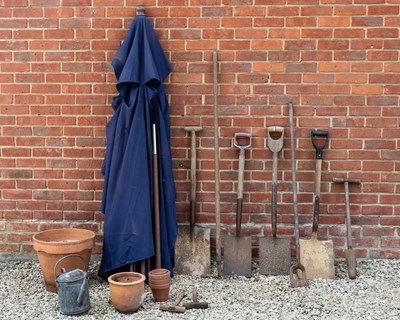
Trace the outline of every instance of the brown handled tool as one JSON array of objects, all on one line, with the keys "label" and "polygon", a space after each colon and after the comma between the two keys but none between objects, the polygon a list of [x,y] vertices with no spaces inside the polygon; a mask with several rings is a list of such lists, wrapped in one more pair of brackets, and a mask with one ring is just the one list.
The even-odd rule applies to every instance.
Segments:
[{"label": "brown handled tool", "polygon": [[190,224],[189,228],[185,227],[180,227],[175,246],[175,264],[174,271],[179,274],[200,275],[207,275],[210,271],[211,258],[210,255],[210,229],[198,227],[196,225],[196,158],[196,132],[202,131],[202,127],[196,126],[184,127],[184,130],[191,133],[191,168],[190,177],[191,183],[190,206]]},{"label": "brown handled tool", "polygon": [[174,312],[178,313],[182,313],[186,311],[186,308],[182,306],[179,306],[179,304],[183,299],[185,297],[185,293],[180,293],[176,299],[173,304],[169,305],[167,304],[163,304],[159,306],[159,309],[163,311]]},{"label": "brown handled tool", "polygon": [[277,238],[277,193],[278,185],[277,181],[278,169],[278,153],[283,149],[284,133],[284,128],[279,126],[268,127],[268,148],[272,151],[273,155],[272,178],[272,193],[271,210],[272,238],[266,237],[260,238],[259,245],[260,274],[267,275],[288,275],[291,261],[290,238]]},{"label": "brown handled tool", "polygon": [[351,229],[350,205],[349,196],[349,183],[359,184],[361,183],[359,179],[337,178],[332,178],[333,182],[338,183],[344,183],[345,193],[346,219],[347,241],[347,248],[345,252],[346,261],[348,269],[348,275],[350,279],[355,279],[357,275],[356,268],[356,257],[355,252],[352,246]]},{"label": "brown handled tool", "polygon": [[192,302],[187,303],[183,303],[183,306],[187,309],[207,309],[208,307],[208,302],[199,302],[198,299],[197,295],[197,291],[195,288],[192,293]]},{"label": "brown handled tool", "polygon": [[302,263],[305,267],[307,271],[307,278],[310,279],[320,278],[325,279],[334,279],[335,275],[333,240],[320,241],[317,239],[317,235],[319,219],[320,193],[321,181],[322,153],[328,142],[328,131],[314,130],[311,133],[311,137],[312,143],[316,151],[316,161],[315,184],[314,207],[313,214],[312,235],[310,240],[301,240],[300,243],[301,257]]},{"label": "brown handled tool", "polygon": [[294,217],[295,227],[296,253],[296,259],[295,263],[291,266],[289,272],[290,278],[290,282],[292,287],[308,287],[309,283],[306,277],[306,271],[304,267],[300,262],[300,251],[299,228],[298,209],[297,190],[296,167],[295,153],[294,132],[293,109],[293,105],[290,101],[289,106],[290,128],[291,154],[292,170],[292,183],[293,195]]},{"label": "brown handled tool", "polygon": [[234,136],[234,146],[240,149],[239,158],[238,181],[237,211],[236,213],[236,236],[228,236],[225,238],[224,255],[224,274],[229,275],[239,275],[249,277],[251,276],[251,236],[241,236],[242,205],[243,201],[243,181],[245,157],[245,150],[251,146],[251,133],[243,132],[237,132]]},{"label": "brown handled tool", "polygon": [[154,124],[152,125],[153,141],[153,193],[154,215],[154,231],[155,237],[154,241],[155,245],[155,268],[161,268],[161,253],[160,230],[160,219],[159,196],[159,182],[158,166],[157,143],[157,136],[156,125]]}]

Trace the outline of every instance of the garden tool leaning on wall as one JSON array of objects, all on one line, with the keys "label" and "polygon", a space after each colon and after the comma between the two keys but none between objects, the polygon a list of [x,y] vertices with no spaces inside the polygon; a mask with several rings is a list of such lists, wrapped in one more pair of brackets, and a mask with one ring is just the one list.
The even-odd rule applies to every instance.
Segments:
[{"label": "garden tool leaning on wall", "polygon": [[334,258],[334,249],[332,240],[321,241],[317,239],[319,216],[320,195],[321,179],[322,152],[328,141],[328,131],[314,130],[311,133],[311,139],[315,149],[316,149],[316,161],[315,184],[314,207],[313,214],[312,235],[310,240],[300,239],[300,256],[301,262],[307,271],[306,275],[308,279],[314,279],[318,278],[327,279],[334,279],[335,275]]},{"label": "garden tool leaning on wall", "polygon": [[252,256],[251,247],[251,236],[242,236],[241,233],[242,208],[243,196],[243,181],[245,157],[245,150],[251,146],[251,133],[243,132],[237,132],[234,136],[234,145],[240,149],[239,157],[238,188],[237,208],[236,219],[236,235],[225,236],[224,253],[224,275],[238,275],[247,277],[251,277],[251,260]]},{"label": "garden tool leaning on wall", "polygon": [[272,231],[272,237],[264,237],[259,239],[259,252],[260,274],[265,275],[287,275],[289,272],[291,261],[291,246],[289,237],[277,238],[277,206],[278,186],[277,182],[278,168],[278,153],[282,150],[284,137],[284,128],[279,126],[268,127],[268,148],[272,151],[273,155],[272,180],[272,192],[271,211],[272,215],[271,219]]},{"label": "garden tool leaning on wall", "polygon": [[190,223],[189,227],[186,226],[180,227],[175,247],[176,262],[174,269],[177,274],[199,275],[207,275],[210,271],[210,229],[196,226],[196,182],[196,132],[202,131],[202,127],[195,127],[185,127],[185,131],[191,132],[191,176]]}]

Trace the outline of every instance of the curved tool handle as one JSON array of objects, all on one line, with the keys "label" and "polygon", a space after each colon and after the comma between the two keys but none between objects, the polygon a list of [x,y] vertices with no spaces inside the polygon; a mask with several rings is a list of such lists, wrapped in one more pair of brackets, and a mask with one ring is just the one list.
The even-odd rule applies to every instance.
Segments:
[{"label": "curved tool handle", "polygon": [[322,152],[323,150],[326,146],[328,142],[328,131],[318,130],[315,130],[311,131],[311,137],[312,143],[314,147],[316,150],[316,159],[322,160]]}]

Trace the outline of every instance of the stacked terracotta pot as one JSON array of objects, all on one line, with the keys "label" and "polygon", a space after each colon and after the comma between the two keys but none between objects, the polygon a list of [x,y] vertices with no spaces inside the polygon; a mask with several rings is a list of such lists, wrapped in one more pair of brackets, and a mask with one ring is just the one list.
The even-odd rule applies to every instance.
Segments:
[{"label": "stacked terracotta pot", "polygon": [[149,272],[148,276],[149,280],[149,285],[152,291],[153,297],[155,302],[162,301],[166,301],[168,300],[170,285],[171,285],[170,272],[168,269],[158,268]]}]

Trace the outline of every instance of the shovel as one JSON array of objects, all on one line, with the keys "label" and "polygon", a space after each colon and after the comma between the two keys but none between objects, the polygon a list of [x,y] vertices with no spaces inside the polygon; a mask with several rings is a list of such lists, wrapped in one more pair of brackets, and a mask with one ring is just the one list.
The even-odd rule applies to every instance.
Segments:
[{"label": "shovel", "polygon": [[196,132],[202,131],[202,127],[185,127],[185,131],[191,132],[191,189],[190,212],[190,227],[181,227],[179,231],[175,246],[175,254],[176,258],[174,270],[177,274],[196,275],[207,275],[210,271],[210,263],[211,259],[210,254],[210,229],[196,227],[195,222],[196,198]]},{"label": "shovel", "polygon": [[277,238],[277,182],[278,160],[278,152],[283,148],[284,128],[279,126],[268,127],[268,148],[272,151],[273,155],[272,182],[272,209],[271,207],[272,217],[271,221],[272,227],[272,238],[266,237],[260,239],[259,250],[260,274],[265,275],[287,275],[289,272],[291,261],[291,255],[290,238]]},{"label": "shovel", "polygon": [[251,236],[241,236],[242,203],[243,201],[243,180],[245,156],[245,150],[251,146],[251,134],[246,132],[237,132],[234,136],[234,145],[240,149],[239,158],[238,189],[238,191],[236,221],[236,236],[228,236],[225,238],[224,255],[224,275],[236,275],[250,277],[251,275],[251,259],[252,255],[251,250]]},{"label": "shovel", "polygon": [[352,246],[351,229],[350,207],[349,196],[349,184],[352,183],[360,184],[361,183],[359,179],[334,178],[333,178],[333,182],[338,183],[344,183],[345,191],[345,195],[346,217],[347,243],[347,248],[345,251],[345,256],[348,269],[348,275],[350,279],[356,279],[356,257],[355,252]]},{"label": "shovel", "polygon": [[313,218],[312,235],[310,240],[300,240],[300,254],[301,262],[307,271],[307,279],[313,279],[317,278],[328,279],[334,279],[335,275],[334,260],[334,252],[332,240],[322,241],[318,240],[317,236],[319,216],[320,192],[321,178],[322,152],[328,141],[328,131],[313,130],[311,133],[311,139],[315,149],[316,149],[316,162],[314,207]]}]

